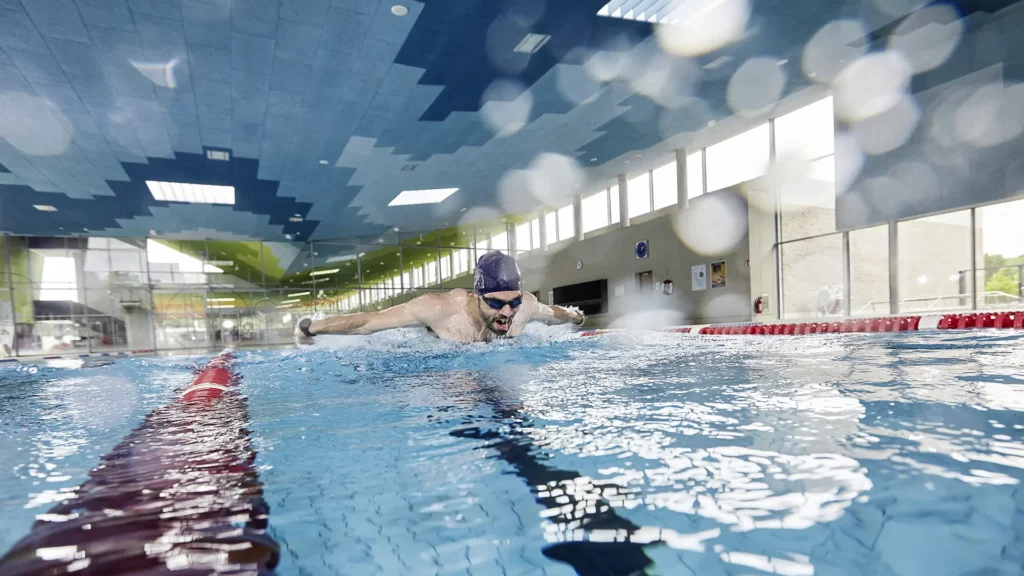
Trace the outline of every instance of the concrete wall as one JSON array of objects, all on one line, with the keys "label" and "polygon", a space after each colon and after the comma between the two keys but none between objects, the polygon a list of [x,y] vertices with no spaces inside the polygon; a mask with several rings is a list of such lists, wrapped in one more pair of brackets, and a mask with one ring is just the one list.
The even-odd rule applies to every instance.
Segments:
[{"label": "concrete wall", "polygon": [[1024,194],[1024,137],[1021,133],[1023,98],[1020,84],[1024,79],[1024,4],[1019,3],[992,14],[976,12],[965,18],[965,34],[948,60],[937,69],[912,77],[912,105],[856,127],[840,126],[836,129],[851,132],[864,149],[866,141],[901,137],[899,126],[916,110],[920,115],[906,143],[883,154],[837,154],[837,173],[853,172],[863,157],[863,166],[849,189],[838,196],[836,221],[839,229],[850,229],[1003,200]]},{"label": "concrete wall", "polygon": [[[747,262],[750,258],[747,205],[745,198],[738,192],[725,190],[693,199],[688,210],[680,212],[674,207],[633,220],[638,222],[626,228],[608,228],[590,233],[582,242],[564,242],[552,245],[547,252],[535,251],[522,255],[519,260],[527,291],[540,291],[542,301],[547,302],[549,292],[556,287],[603,279],[608,281],[609,307],[607,316],[593,318],[587,326],[637,327],[646,328],[672,324],[750,321],[751,279]],[[710,277],[710,263],[719,260],[727,261],[727,286],[713,289],[709,278],[706,291],[691,291],[691,265],[704,264]],[[674,293],[670,295],[655,292],[641,293],[635,275],[651,270],[655,284],[669,278],[674,283]],[[649,258],[637,259],[634,254],[636,243],[643,240],[649,243]],[[582,269],[577,270],[577,261],[583,261]],[[622,295],[616,296],[617,287]]]}]

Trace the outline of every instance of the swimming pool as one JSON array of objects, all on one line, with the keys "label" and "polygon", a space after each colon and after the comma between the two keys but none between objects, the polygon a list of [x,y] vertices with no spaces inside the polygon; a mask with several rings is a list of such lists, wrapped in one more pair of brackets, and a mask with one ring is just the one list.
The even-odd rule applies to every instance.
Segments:
[{"label": "swimming pool", "polygon": [[[562,329],[532,329],[523,339],[489,345],[452,345],[412,332],[326,339],[316,349],[240,352],[235,362],[247,400],[251,444],[269,513],[269,533],[280,546],[279,574],[901,574],[1020,574],[1024,552],[1024,335],[1002,332],[807,335],[799,338],[727,337],[635,332],[570,339]],[[44,513],[152,410],[166,404],[191,380],[192,358],[132,358],[99,368],[0,368],[0,458],[7,473],[0,477],[0,548],[7,550]]]}]

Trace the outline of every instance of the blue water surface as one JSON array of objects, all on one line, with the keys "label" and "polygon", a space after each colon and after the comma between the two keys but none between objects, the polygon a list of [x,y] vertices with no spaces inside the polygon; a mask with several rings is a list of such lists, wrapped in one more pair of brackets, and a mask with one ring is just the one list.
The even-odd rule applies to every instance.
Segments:
[{"label": "blue water surface", "polygon": [[[531,330],[522,339],[488,345],[459,345],[438,341],[411,330],[364,337],[324,338],[312,349],[241,352],[235,366],[243,376],[259,469],[270,511],[270,531],[282,548],[281,574],[583,574],[788,574],[973,575],[1022,574],[1024,551],[1024,334],[1009,332],[811,335],[798,337],[699,336],[634,332],[573,339],[563,330]],[[9,547],[62,490],[76,485],[106,451],[190,378],[191,359],[133,359],[95,369],[0,368],[0,515],[0,549]]]}]

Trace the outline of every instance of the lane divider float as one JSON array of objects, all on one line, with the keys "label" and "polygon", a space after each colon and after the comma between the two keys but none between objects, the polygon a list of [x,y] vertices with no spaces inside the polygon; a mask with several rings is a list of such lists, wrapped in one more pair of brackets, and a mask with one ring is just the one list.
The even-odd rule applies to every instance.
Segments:
[{"label": "lane divider float", "polygon": [[[695,326],[683,326],[664,328],[657,331],[706,335],[779,335],[783,336],[834,333],[873,333],[940,330],[1007,329],[1024,330],[1024,311],[990,312],[959,314],[898,316],[851,319],[833,321],[790,323],[781,322],[768,324],[756,323],[721,324]],[[613,329],[596,329],[576,333],[582,337],[593,336],[620,331]]]},{"label": "lane divider float", "polygon": [[247,398],[234,390],[241,380],[231,368],[232,353],[228,349],[207,362],[180,396],[152,412],[99,462],[80,485],[61,495],[61,500],[38,517],[30,532],[0,558],[0,574],[18,576],[79,572],[83,574],[169,576],[212,574],[272,574],[280,559],[279,545],[268,531],[269,507],[264,499],[249,428]]}]

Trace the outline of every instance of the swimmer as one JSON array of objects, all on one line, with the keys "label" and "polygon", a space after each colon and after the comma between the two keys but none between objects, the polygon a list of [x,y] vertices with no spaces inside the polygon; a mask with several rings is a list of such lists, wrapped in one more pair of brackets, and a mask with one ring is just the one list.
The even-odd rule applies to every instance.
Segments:
[{"label": "swimmer", "polygon": [[541,304],[534,295],[522,290],[519,270],[514,258],[498,251],[490,251],[479,259],[475,273],[473,293],[459,288],[445,293],[423,295],[402,304],[380,311],[349,314],[314,320],[308,317],[299,320],[295,329],[297,344],[311,344],[315,336],[326,334],[367,334],[395,328],[421,326],[441,338],[458,342],[484,342],[521,335],[529,321],[539,321],[548,324],[572,323],[581,326],[585,317],[578,309]]}]

